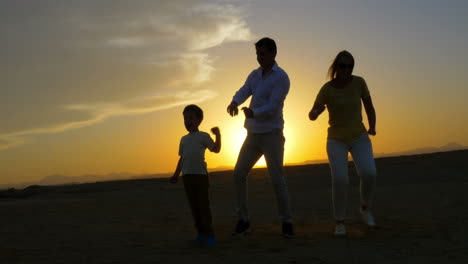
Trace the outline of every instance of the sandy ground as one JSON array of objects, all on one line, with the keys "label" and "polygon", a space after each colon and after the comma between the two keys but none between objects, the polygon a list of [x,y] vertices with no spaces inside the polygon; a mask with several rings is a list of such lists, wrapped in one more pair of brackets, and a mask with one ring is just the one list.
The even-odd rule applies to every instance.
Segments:
[{"label": "sandy ground", "polygon": [[198,247],[189,242],[195,234],[191,217],[182,184],[170,185],[166,179],[155,179],[109,182],[52,187],[38,186],[21,191],[14,194],[3,191],[0,196],[0,263],[195,263],[314,263],[468,263],[468,150],[433,154],[377,159],[378,175],[378,187],[375,213],[379,228],[371,231],[361,223],[358,212],[358,178],[352,169],[347,222],[349,235],[345,238],[332,237],[333,222],[331,208],[330,176],[327,164],[286,167],[286,171],[294,213],[296,238],[288,239],[280,237],[280,224],[277,214],[276,202],[266,169],[255,169],[249,177],[249,187],[252,233],[244,237],[232,237],[231,232],[235,223],[232,211],[233,185],[230,171],[211,173],[212,208],[218,244],[215,248]]}]

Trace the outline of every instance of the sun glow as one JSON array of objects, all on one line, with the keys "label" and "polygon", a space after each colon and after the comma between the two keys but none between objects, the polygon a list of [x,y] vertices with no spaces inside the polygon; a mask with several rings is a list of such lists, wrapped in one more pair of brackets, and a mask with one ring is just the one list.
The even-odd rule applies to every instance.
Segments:
[{"label": "sun glow", "polygon": [[234,167],[238,158],[238,154],[245,139],[247,132],[240,121],[241,120],[232,120],[235,122],[228,122],[226,127],[224,129],[223,140],[222,147],[224,151],[227,151],[224,156],[224,159],[219,162],[223,165],[226,165]]},{"label": "sun glow", "polygon": [[[244,120],[240,119],[236,120],[232,120],[225,125],[226,126],[221,127],[222,131],[222,155],[209,157],[213,159],[212,164],[219,164],[219,166],[225,166],[234,167],[237,161],[238,155],[247,135],[247,132],[243,125]],[[254,167],[263,167],[267,165],[264,158],[263,155]]]}]

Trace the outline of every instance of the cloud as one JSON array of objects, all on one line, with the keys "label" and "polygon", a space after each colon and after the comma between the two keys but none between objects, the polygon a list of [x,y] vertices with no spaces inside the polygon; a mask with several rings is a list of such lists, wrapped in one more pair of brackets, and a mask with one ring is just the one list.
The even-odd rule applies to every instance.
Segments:
[{"label": "cloud", "polygon": [[[177,39],[187,39],[190,50],[202,50],[217,46],[224,42],[239,41],[247,41],[252,40],[253,36],[248,27],[246,22],[242,17],[242,10],[231,5],[225,6],[217,4],[205,4],[195,7],[175,21],[167,21],[161,29],[164,32],[175,32]],[[194,17],[200,18],[194,22],[192,19]],[[211,25],[208,27],[205,25]]]},{"label": "cloud", "polygon": [[89,47],[101,50],[110,48],[120,49],[122,59],[136,63],[146,63],[151,60],[157,66],[177,65],[187,72],[191,72],[192,76],[186,81],[199,83],[210,80],[211,75],[214,71],[213,60],[208,53],[208,49],[230,42],[243,41],[251,41],[254,37],[245,20],[245,11],[242,7],[220,2],[207,3],[207,1],[172,1],[161,6],[158,4],[149,12],[135,14],[135,9],[125,13],[117,12],[104,18],[99,17],[94,20],[83,17],[75,17],[74,23],[88,37],[76,43]]},{"label": "cloud", "polygon": [[107,40],[107,44],[111,46],[115,46],[123,48],[128,47],[141,47],[146,45],[146,41],[142,38],[138,37],[120,37],[122,38],[111,39]]},{"label": "cloud", "polygon": [[216,59],[210,54],[211,48],[235,41],[251,41],[254,37],[245,19],[247,14],[238,1],[195,1],[191,0],[149,1],[144,0],[132,2],[122,0],[82,1],[53,1],[45,0],[39,4],[33,4],[34,12],[29,12],[31,2],[25,3],[1,2],[0,8],[9,12],[0,11],[0,26],[5,32],[0,39],[9,44],[2,47],[0,67],[7,71],[0,71],[0,86],[4,95],[0,100],[0,118],[5,126],[0,129],[0,150],[26,143],[28,137],[39,134],[60,133],[69,130],[94,125],[112,116],[135,115],[162,110],[180,105],[199,102],[215,97],[217,93],[207,90],[198,90],[210,80],[215,72]]},{"label": "cloud", "polygon": [[66,105],[63,109],[75,111],[82,111],[88,113],[90,118],[86,120],[76,121],[72,121],[54,125],[53,126],[37,128],[0,135],[0,150],[10,148],[25,143],[24,137],[40,134],[47,134],[58,133],[73,129],[80,128],[93,125],[115,116],[120,116],[137,115],[149,113],[187,104],[198,103],[214,98],[217,94],[212,91],[208,90],[201,90],[197,91],[182,91],[172,94],[162,94],[140,97],[121,103],[85,104]]},{"label": "cloud", "polygon": [[14,147],[25,143],[24,139],[20,138],[17,137],[19,136],[11,135],[0,135],[0,150],[1,150]]},{"label": "cloud", "polygon": [[[87,35],[87,39],[81,39],[81,45],[100,47],[105,46],[121,48],[149,48],[154,47],[161,48],[166,51],[166,45],[170,43],[171,49],[175,48],[179,50],[196,51],[203,50],[233,41],[249,41],[254,37],[245,20],[246,11],[243,7],[217,1],[178,1],[169,1],[163,4],[159,2],[146,3],[145,11],[138,7],[138,2],[129,7],[127,3],[121,4],[112,2],[113,8],[103,16],[87,16],[82,13],[75,14],[69,19],[82,33]],[[85,10],[85,13],[97,11]]]},{"label": "cloud", "polygon": [[193,81],[197,83],[201,83],[209,80],[211,75],[215,68],[212,65],[212,60],[207,54],[199,53],[188,53],[181,56],[181,63],[184,69],[188,70],[194,73],[193,76]]}]

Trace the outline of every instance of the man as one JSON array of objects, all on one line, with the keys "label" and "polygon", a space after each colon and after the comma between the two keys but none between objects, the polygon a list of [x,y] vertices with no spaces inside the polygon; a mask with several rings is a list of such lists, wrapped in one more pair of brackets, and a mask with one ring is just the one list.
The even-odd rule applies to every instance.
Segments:
[{"label": "man", "polygon": [[247,184],[246,179],[249,172],[262,155],[264,155],[277,199],[279,213],[282,223],[282,236],[289,237],[294,237],[288,191],[283,172],[284,145],[285,141],[283,134],[284,121],[282,113],[284,102],[289,90],[290,83],[287,73],[279,67],[275,60],[277,51],[275,40],[268,38],[262,38],[255,44],[257,60],[261,67],[251,72],[243,86],[237,91],[227,109],[228,113],[232,116],[238,115],[238,106],[245,102],[252,95],[250,105],[241,109],[245,116],[245,127],[248,133],[239,154],[234,171],[236,200],[236,213],[239,219],[232,235],[243,235],[250,231],[250,225],[247,207]]}]

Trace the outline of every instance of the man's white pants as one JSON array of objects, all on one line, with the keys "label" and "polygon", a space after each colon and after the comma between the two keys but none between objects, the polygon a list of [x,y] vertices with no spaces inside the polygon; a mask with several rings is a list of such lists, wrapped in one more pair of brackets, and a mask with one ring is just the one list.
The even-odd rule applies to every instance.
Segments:
[{"label": "man's white pants", "polygon": [[285,139],[281,130],[275,130],[271,132],[258,134],[256,133],[249,133],[244,142],[240,151],[234,171],[235,191],[235,210],[238,218],[247,221],[249,217],[247,206],[247,175],[258,160],[264,155],[276,196],[277,200],[279,215],[283,222],[291,222],[292,219],[288,191],[284,175],[283,168],[284,147]]}]

